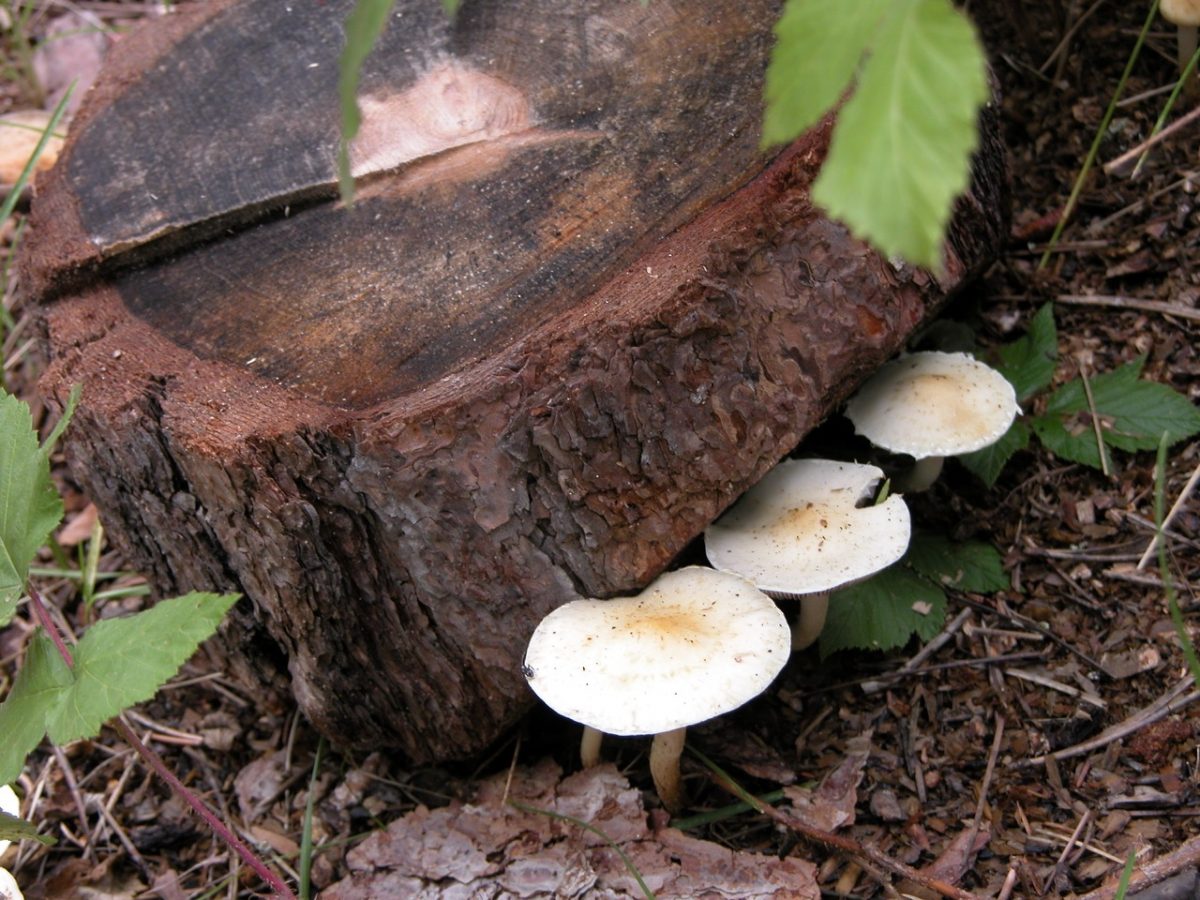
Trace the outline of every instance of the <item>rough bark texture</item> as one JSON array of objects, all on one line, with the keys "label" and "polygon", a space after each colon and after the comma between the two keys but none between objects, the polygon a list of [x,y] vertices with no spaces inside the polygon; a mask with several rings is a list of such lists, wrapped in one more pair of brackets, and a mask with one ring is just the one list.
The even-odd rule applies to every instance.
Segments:
[{"label": "rough bark texture", "polygon": [[[74,472],[100,506],[111,536],[164,594],[187,589],[241,590],[247,598],[223,632],[242,670],[278,685],[283,664],[304,712],[342,746],[397,746],[416,762],[469,756],[493,741],[531,702],[519,668],[526,639],[543,614],[577,595],[608,595],[640,587],[819,422],[993,251],[1004,234],[1004,162],[989,118],[973,193],[963,200],[939,278],[882,259],[810,206],[807,190],[828,144],[824,126],[770,159],[758,153],[758,99],[775,4],[713,3],[702,19],[691,4],[597,2],[551,16],[526,2],[444,23],[437,0],[412,5],[414,47],[439,47],[436,61],[377,68],[363,80],[368,94],[420,98],[441,63],[459,61],[522,91],[529,118],[517,131],[430,145],[427,131],[398,165],[393,134],[358,156],[380,169],[352,211],[326,203],[335,138],[324,118],[301,137],[319,148],[305,161],[271,165],[228,194],[195,187],[230,162],[200,154],[162,184],[162,217],[142,203],[137,176],[111,172],[107,181],[133,184],[126,198],[81,174],[113,128],[164,128],[157,113],[117,112],[146,79],[177,71],[229,35],[258,34],[238,16],[282,15],[283,5],[225,0],[156,34],[135,36],[76,124],[63,164],[42,186],[22,277],[46,298],[47,395],[61,403],[75,381],[85,390],[66,444]],[[402,35],[394,35],[380,58],[404,60]],[[333,65],[336,46],[323,37],[321,65]],[[512,98],[485,82],[493,107]],[[538,40],[559,40],[553,53],[539,55]],[[338,20],[348,3],[318,7]],[[277,147],[297,151],[293,131]]]}]

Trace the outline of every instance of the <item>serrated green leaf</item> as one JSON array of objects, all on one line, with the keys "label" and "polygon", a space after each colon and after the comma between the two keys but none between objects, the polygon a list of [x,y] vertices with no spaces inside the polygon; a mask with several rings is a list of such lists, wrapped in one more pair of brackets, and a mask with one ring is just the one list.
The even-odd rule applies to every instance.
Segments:
[{"label": "serrated green leaf", "polygon": [[766,103],[762,141],[765,146],[790,141],[812,126],[835,105],[852,80],[890,4],[890,0],[865,0],[852,4],[832,4],[822,0],[788,0],[774,30],[777,39],[767,68],[764,95]]},{"label": "serrated green leaf", "polygon": [[195,651],[200,643],[212,635],[226,612],[238,600],[238,596],[193,593],[160,602],[133,616],[105,620],[93,625],[74,648],[73,681],[46,717],[46,730],[55,744],[97,735],[103,723],[130,706],[152,697]]},{"label": "serrated green leaf", "polygon": [[901,564],[890,567],[867,580],[835,592],[831,595],[826,622],[820,636],[820,653],[823,658],[838,650],[852,648],[885,650],[903,646],[914,633],[923,640],[928,640],[938,633],[944,621],[946,606],[945,594],[939,587]]},{"label": "serrated green leaf", "polygon": [[988,97],[985,59],[973,26],[948,0],[895,0],[875,35],[873,51],[862,68],[856,91],[840,112],[828,157],[812,190],[813,200],[883,252],[934,269],[940,269],[943,239],[954,200],[969,184],[970,157],[977,144],[977,113]]},{"label": "serrated green leaf", "polygon": [[[1163,433],[1167,433],[1169,445],[1200,432],[1200,410],[1185,397],[1168,386],[1139,379],[1145,358],[1140,357],[1112,371],[1089,380],[1103,440],[1110,447],[1130,451],[1155,449]],[[1032,427],[1047,448],[1060,457],[1101,469],[1101,462],[1084,386],[1079,378],[1059,387],[1048,400],[1044,413],[1032,420]]]},{"label": "serrated green leaf", "polygon": [[357,95],[362,66],[381,35],[395,0],[357,0],[345,23],[346,42],[339,59],[338,86],[341,121],[341,139],[338,158],[339,185],[342,198],[347,203],[352,201],[354,184],[350,169],[349,148],[361,125],[361,117],[357,102]]},{"label": "serrated green leaf", "polygon": [[1057,360],[1057,336],[1052,304],[1044,304],[1031,320],[1026,334],[1021,338],[1000,348],[996,368],[1014,386],[1019,401],[1023,401],[1047,388],[1053,379]]},{"label": "serrated green leaf", "polygon": [[27,840],[34,840],[47,846],[52,846],[57,842],[53,836],[38,833],[37,826],[32,823],[2,811],[0,811],[0,840],[14,841]]},{"label": "serrated green leaf", "polygon": [[7,624],[24,589],[29,565],[62,517],[63,506],[51,480],[48,457],[41,451],[28,406],[7,393],[0,393],[0,626]]},{"label": "serrated green leaf", "polygon": [[46,723],[49,712],[58,705],[72,682],[71,672],[47,636],[39,632],[32,640],[23,665],[16,676],[12,688],[0,708],[0,735],[4,736],[0,743],[0,783],[7,784],[16,781],[29,753],[37,747],[46,732]]},{"label": "serrated green leaf", "polygon": [[980,593],[987,593],[1007,589],[1011,583],[1009,576],[1004,572],[1001,556],[994,546],[978,541],[955,542],[941,535],[923,533],[914,536],[904,561],[919,574],[935,582],[955,590]]},{"label": "serrated green leaf", "polygon": [[1007,462],[1015,453],[1028,447],[1031,432],[1029,426],[1021,419],[1017,419],[1003,436],[991,445],[980,450],[957,456],[958,461],[989,487],[993,486]]}]

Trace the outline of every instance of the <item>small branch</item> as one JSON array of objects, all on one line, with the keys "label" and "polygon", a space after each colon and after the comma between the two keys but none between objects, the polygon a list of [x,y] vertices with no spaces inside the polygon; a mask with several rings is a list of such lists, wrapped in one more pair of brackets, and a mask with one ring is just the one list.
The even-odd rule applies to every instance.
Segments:
[{"label": "small branch", "polygon": [[1102,167],[1105,174],[1110,175],[1120,172],[1134,162],[1141,154],[1189,125],[1200,117],[1200,105],[1181,117],[1169,126],[1161,130],[1146,140],[1106,164]]},{"label": "small branch", "polygon": [[[1151,861],[1137,869],[1129,883],[1127,897],[1136,893],[1200,862],[1200,837],[1193,837],[1167,855]],[[1113,900],[1117,891],[1117,883],[1115,882],[1085,895],[1081,900]]]},{"label": "small branch", "polygon": [[[1200,480],[1200,464],[1198,464],[1178,497],[1173,504],[1162,524],[1161,532],[1166,533],[1177,514]],[[1143,569],[1156,551],[1160,534],[1157,530],[1150,543],[1136,565],[1135,570],[1139,571]]]},{"label": "small branch", "polygon": [[28,588],[28,593],[35,616],[45,632],[50,637],[61,657],[70,669],[74,667],[73,657],[59,630],[51,618],[48,610],[38,591],[30,584]]},{"label": "small branch", "polygon": [[1087,403],[1101,464],[1102,473],[1106,478],[1111,476],[1107,450],[1104,441],[1100,422],[1096,407],[1092,390],[1082,361],[1076,360]]},{"label": "small branch", "polygon": [[1001,745],[1006,722],[1005,718],[1001,713],[996,713],[995,732],[980,792],[980,796],[972,826],[972,846],[974,841],[974,835],[978,833],[981,826],[984,811],[987,804],[986,800],[995,769]]},{"label": "small branch", "polygon": [[1200,322],[1200,310],[1176,304],[1117,295],[1061,295],[1055,298],[1055,302],[1069,305],[1106,307],[1159,313]]}]

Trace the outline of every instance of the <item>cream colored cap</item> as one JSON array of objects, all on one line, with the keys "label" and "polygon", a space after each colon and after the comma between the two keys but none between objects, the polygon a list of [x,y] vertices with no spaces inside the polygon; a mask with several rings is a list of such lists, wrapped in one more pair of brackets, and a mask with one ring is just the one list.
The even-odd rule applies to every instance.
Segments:
[{"label": "cream colored cap", "polygon": [[858,432],[883,449],[919,458],[956,455],[984,448],[1004,435],[1020,411],[1013,386],[998,372],[965,353],[923,352],[901,356],[879,369],[847,404],[846,413]]},{"label": "cream colored cap", "polygon": [[535,630],[526,653],[524,671],[532,690],[557,713],[614,736],[656,734],[702,722],[743,705],[767,688],[789,658],[791,637],[786,618],[773,601],[744,579],[703,567],[689,567],[663,574],[637,596],[607,600],[584,599],[565,604],[548,615]]},{"label": "cream colored cap", "polygon": [[884,472],[874,466],[815,459],[781,462],[705,531],[705,548],[709,562],[718,569],[743,576],[768,593],[783,597],[825,591],[859,580],[901,559],[912,535],[909,511],[901,497],[893,495],[882,504],[858,507],[858,502],[871,497]]},{"label": "cream colored cap", "polygon": [[1166,20],[1179,26],[1191,27],[1200,26],[1200,0],[1160,0],[1159,10]]},{"label": "cream colored cap", "polygon": [[[4,785],[0,787],[0,810],[12,816],[20,816],[20,807],[19,800],[13,789],[10,785]],[[12,841],[6,840],[0,840],[0,856],[4,853],[10,845]],[[0,897],[4,897],[1,893]]]}]

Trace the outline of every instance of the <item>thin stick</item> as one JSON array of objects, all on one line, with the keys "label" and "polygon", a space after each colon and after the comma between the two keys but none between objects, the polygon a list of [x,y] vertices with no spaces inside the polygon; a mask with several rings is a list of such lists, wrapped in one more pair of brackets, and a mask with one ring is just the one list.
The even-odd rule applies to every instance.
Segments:
[{"label": "thin stick", "polygon": [[1086,754],[1106,746],[1193,703],[1200,698],[1200,691],[1194,691],[1182,697],[1178,697],[1194,683],[1190,674],[1176,684],[1167,694],[1149,706],[1135,713],[1091,739],[1055,752],[1017,762],[1012,767],[1020,769],[1044,765],[1047,759],[1060,760]]},{"label": "thin stick", "polygon": [[1192,123],[1200,117],[1200,105],[1193,109],[1168,126],[1133,148],[1107,163],[1102,167],[1104,172],[1109,175],[1119,172],[1137,159],[1138,156]]},{"label": "thin stick", "polygon": [[1004,716],[997,712],[995,716],[996,720],[995,731],[987,765],[972,826],[972,839],[968,846],[973,846],[974,838],[981,826],[989,788],[994,774],[996,762],[998,757],[1006,721]]},{"label": "thin stick", "polygon": [[[1187,841],[1175,850],[1156,860],[1151,861],[1140,867],[1130,880],[1128,887],[1128,896],[1163,880],[1200,862],[1200,835]],[[1081,900],[1112,900],[1117,892],[1117,884],[1110,884],[1084,896]]]},{"label": "thin stick", "polygon": [[30,584],[28,588],[28,593],[35,616],[46,634],[50,637],[58,652],[69,668],[74,668],[74,660],[59,630],[51,618],[48,610],[38,591]]},{"label": "thin stick", "polygon": [[53,750],[55,759],[75,805],[81,827],[81,839],[85,840],[84,851],[88,859],[93,859],[93,850],[92,843],[88,836],[92,833],[87,821],[86,807],[76,779],[65,754],[60,747],[54,745]]},{"label": "thin stick", "polygon": [[1093,393],[1082,361],[1077,360],[1077,365],[1084,391],[1100,458],[1102,473],[1105,477],[1111,477],[1111,472],[1098,414],[1096,408]]},{"label": "thin stick", "polygon": [[755,809],[787,828],[813,841],[859,858],[896,876],[913,881],[951,900],[980,900],[976,895],[914,869],[889,857],[876,847],[863,844],[852,838],[816,829],[799,819],[775,807],[764,804],[746,791],[718,766],[699,751],[692,749],[693,753],[708,767],[718,785]]},{"label": "thin stick", "polygon": [[1063,849],[1052,870],[1048,875],[1043,885],[1042,893],[1047,894],[1055,881],[1061,873],[1066,860],[1091,818],[1091,809],[1085,811]]},{"label": "thin stick", "polygon": [[1055,302],[1071,305],[1109,307],[1159,313],[1200,322],[1200,310],[1172,303],[1115,295],[1061,295],[1055,298]]},{"label": "thin stick", "polygon": [[[1200,480],[1200,464],[1198,464],[1163,521],[1161,530],[1165,533],[1180,510]],[[1135,570],[1139,571],[1144,568],[1157,549],[1160,534],[1156,531],[1150,543],[1136,565]]]}]

